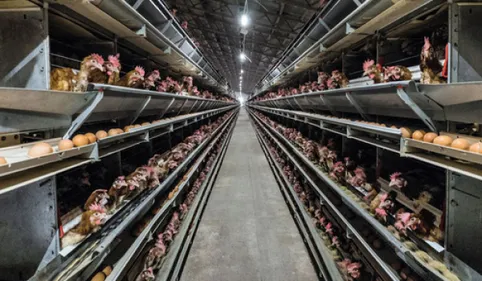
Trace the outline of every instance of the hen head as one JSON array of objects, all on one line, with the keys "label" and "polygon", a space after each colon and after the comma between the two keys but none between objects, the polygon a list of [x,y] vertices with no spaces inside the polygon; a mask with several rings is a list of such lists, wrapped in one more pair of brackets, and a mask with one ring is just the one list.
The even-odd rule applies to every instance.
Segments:
[{"label": "hen head", "polygon": [[380,74],[382,70],[382,66],[379,64],[375,64],[374,60],[368,60],[363,63],[363,69],[364,71],[363,76],[367,76],[371,79],[373,79],[378,75]]},{"label": "hen head", "polygon": [[357,262],[353,262],[349,264],[348,263],[347,268],[346,266],[348,272],[352,278],[356,279],[360,277],[360,272],[361,264]]},{"label": "hen head", "polygon": [[335,163],[333,167],[333,171],[336,173],[343,173],[345,170],[344,164],[340,161],[339,161]]},{"label": "hen head", "polygon": [[189,87],[192,87],[193,85],[193,78],[190,76],[186,76],[188,77],[184,77],[183,80],[184,84]]},{"label": "hen head", "polygon": [[148,267],[150,268],[143,270],[141,274],[140,275],[140,280],[145,281],[153,281],[155,279],[155,275],[154,275],[152,267]]},{"label": "hen head", "polygon": [[91,225],[96,226],[102,225],[105,223],[106,219],[106,211],[104,207],[101,205],[96,203],[89,206],[89,210],[88,212],[90,213],[89,220]]},{"label": "hen head", "polygon": [[114,73],[119,73],[121,69],[121,65],[119,59],[119,54],[114,55],[116,56],[110,55],[109,54],[108,59],[109,60],[105,61],[104,67],[105,65],[105,70],[109,76],[113,74]]},{"label": "hen head", "polygon": [[397,187],[395,188],[401,189],[407,186],[408,182],[403,178],[401,173],[399,172],[395,172],[397,173],[393,173],[390,177],[390,181],[389,186],[392,187]]},{"label": "hen head", "polygon": [[134,70],[131,71],[127,74],[128,78],[128,84],[130,85],[134,84],[140,80],[144,80],[145,71],[142,67],[138,66],[136,66]]},{"label": "hen head", "polygon": [[433,49],[429,39],[429,37],[424,37],[424,45],[422,49],[422,55],[426,57],[430,56],[430,53],[433,52]]},{"label": "hen head", "polygon": [[82,62],[82,66],[87,68],[88,70],[92,70],[99,69],[100,71],[104,71],[104,66],[103,68],[104,63],[104,59],[98,54],[94,53],[84,58]]},{"label": "hen head", "polygon": [[155,81],[156,81],[160,78],[160,74],[158,70],[155,70],[150,73],[150,74],[145,80],[146,86],[151,87],[155,87]]},{"label": "hen head", "polygon": [[326,72],[318,72],[318,83],[324,83],[328,80],[329,76]]},{"label": "hen head", "polygon": [[119,176],[114,182],[112,186],[116,189],[122,189],[123,187],[127,187],[127,183],[125,177],[123,176]]}]

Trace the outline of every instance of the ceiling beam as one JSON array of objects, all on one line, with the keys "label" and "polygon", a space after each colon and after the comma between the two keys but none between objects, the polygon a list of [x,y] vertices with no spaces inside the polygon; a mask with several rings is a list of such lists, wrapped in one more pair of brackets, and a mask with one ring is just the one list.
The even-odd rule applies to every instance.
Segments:
[{"label": "ceiling beam", "polygon": [[[190,30],[195,30],[201,32],[201,35],[210,34],[215,34],[236,40],[239,40],[239,48],[241,45],[242,36],[240,33],[232,34],[224,33],[224,32],[211,29],[208,29],[196,26],[191,26]],[[266,42],[264,42],[264,39],[257,37],[252,37],[248,36],[246,42],[247,44],[253,42],[261,46],[269,48],[272,50],[280,50],[282,51],[286,49],[283,46],[271,44]],[[197,38],[199,34],[195,34],[194,37]],[[252,39],[254,40],[247,40],[249,39],[253,38]]]},{"label": "ceiling beam", "polygon": [[[191,7],[187,6],[183,6],[182,8],[178,8],[180,13],[181,12],[186,14],[178,16],[183,17],[187,17],[191,16],[192,17],[203,18],[209,22],[214,20],[223,22],[228,24],[232,26],[239,26],[236,18],[233,19],[230,15],[228,15],[207,11],[200,9],[195,9]],[[251,21],[251,25],[271,29],[271,25],[263,24],[255,21]],[[287,35],[282,33],[292,33],[292,31],[287,29],[278,28],[277,30],[282,37]],[[206,15],[210,16],[209,21],[206,17]],[[229,19],[224,18],[228,17]]]}]

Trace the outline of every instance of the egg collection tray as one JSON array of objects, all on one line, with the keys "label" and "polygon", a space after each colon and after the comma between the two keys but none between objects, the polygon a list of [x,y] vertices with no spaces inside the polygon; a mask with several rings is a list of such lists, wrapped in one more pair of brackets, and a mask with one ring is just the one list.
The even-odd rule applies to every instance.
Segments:
[{"label": "egg collection tray", "polygon": [[[82,156],[89,159],[91,153],[93,152],[96,146],[95,143],[86,145],[81,147],[76,147],[67,150],[59,151],[58,144],[61,138],[54,138],[46,140],[2,148],[0,150],[0,155],[6,159],[7,163],[8,164],[0,165],[0,176],[3,176],[32,168],[50,163],[64,160],[71,157]],[[39,143],[46,143],[52,147],[53,152],[45,155],[33,157],[29,156],[29,152],[34,145]]]},{"label": "egg collection tray", "polygon": [[[413,139],[406,139],[404,140],[406,147],[408,153],[410,148],[414,148],[423,150],[431,152],[442,155],[448,157],[457,159],[468,162],[477,164],[482,165],[482,154],[477,153],[466,150],[459,149],[449,146],[445,146],[436,144]],[[470,144],[472,144],[481,141],[478,139],[467,136],[460,136],[468,140]],[[458,136],[442,132],[440,135],[444,135],[452,137],[454,139]]]}]

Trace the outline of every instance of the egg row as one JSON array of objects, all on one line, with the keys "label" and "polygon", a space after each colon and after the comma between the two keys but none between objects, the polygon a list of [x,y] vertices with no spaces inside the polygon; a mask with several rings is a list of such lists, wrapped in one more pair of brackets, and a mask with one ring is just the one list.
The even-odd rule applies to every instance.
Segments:
[{"label": "egg row", "polygon": [[432,143],[443,146],[449,146],[453,148],[464,150],[468,150],[475,153],[482,153],[482,142],[477,142],[472,144],[469,140],[461,137],[453,138],[447,135],[438,135],[437,133],[431,132],[426,133],[425,131],[421,130],[417,130],[412,133],[410,129],[406,128],[401,128],[403,138],[410,138],[421,141],[425,142]]},{"label": "egg row", "polygon": [[[90,132],[85,134],[79,134],[74,136],[72,140],[68,139],[63,139],[59,141],[58,146],[58,151],[63,151],[71,149],[75,147],[81,147],[95,142],[106,137],[118,135],[136,128],[149,125],[160,122],[162,120],[156,120],[151,123],[147,122],[140,124],[125,126],[124,129],[116,128],[110,129],[109,131],[101,130],[98,131],[94,134]],[[44,156],[50,154],[54,152],[54,148],[50,144],[43,142],[36,144],[29,149],[28,154],[29,157],[34,158]],[[5,165],[8,163],[5,158],[0,156],[0,165]]]}]

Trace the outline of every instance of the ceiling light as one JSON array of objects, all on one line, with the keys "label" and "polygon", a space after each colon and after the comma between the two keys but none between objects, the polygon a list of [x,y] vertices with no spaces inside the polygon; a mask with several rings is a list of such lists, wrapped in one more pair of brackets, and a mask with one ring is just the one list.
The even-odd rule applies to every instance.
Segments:
[{"label": "ceiling light", "polygon": [[240,55],[240,59],[241,61],[245,61],[246,57],[246,56],[243,51]]},{"label": "ceiling light", "polygon": [[247,14],[242,14],[240,18],[240,23],[242,27],[244,27],[248,26],[250,18],[249,20],[249,18]]},{"label": "ceiling light", "polygon": [[243,69],[241,69],[240,73],[242,73],[240,74],[244,73]]}]

